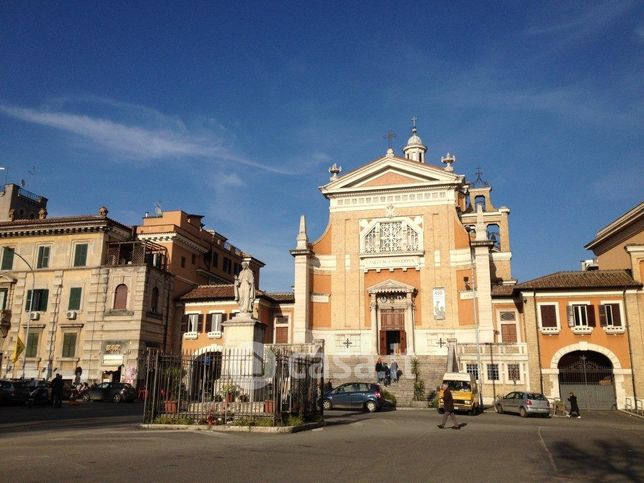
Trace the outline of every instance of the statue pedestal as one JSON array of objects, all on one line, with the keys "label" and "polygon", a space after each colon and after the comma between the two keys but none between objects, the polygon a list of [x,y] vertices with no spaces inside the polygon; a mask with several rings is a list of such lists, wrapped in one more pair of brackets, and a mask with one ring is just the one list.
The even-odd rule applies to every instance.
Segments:
[{"label": "statue pedestal", "polygon": [[237,377],[257,376],[261,374],[264,355],[264,338],[265,326],[260,322],[247,313],[239,313],[230,320],[223,322],[224,330],[224,347],[228,355],[222,371],[226,376]]},{"label": "statue pedestal", "polygon": [[231,319],[223,322],[224,330],[224,348],[246,348],[255,347],[255,345],[262,345],[261,349],[263,354],[263,348],[264,332],[265,326],[257,320],[253,319],[251,315],[247,313],[238,313]]}]

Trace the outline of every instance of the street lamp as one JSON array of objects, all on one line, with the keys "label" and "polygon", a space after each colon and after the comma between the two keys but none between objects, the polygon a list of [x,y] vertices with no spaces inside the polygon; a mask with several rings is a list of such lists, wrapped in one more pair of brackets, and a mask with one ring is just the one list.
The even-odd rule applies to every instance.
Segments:
[{"label": "street lamp", "polygon": [[22,260],[28,267],[31,273],[32,277],[31,297],[28,310],[27,323],[24,342],[25,346],[24,352],[25,352],[22,365],[22,378],[25,379],[25,373],[27,354],[28,340],[30,327],[31,315],[33,311],[33,308],[35,296],[34,287],[35,289],[35,272],[33,268],[29,262],[23,257],[14,250],[13,254]]},{"label": "street lamp", "polygon": [[483,408],[482,383],[482,368],[480,346],[479,326],[478,315],[477,292],[477,288],[475,276],[475,262],[470,234],[476,232],[475,228],[470,226],[466,226],[466,230],[468,233],[468,242],[470,251],[471,271],[471,283],[474,319],[475,323],[475,331],[477,355],[477,372],[479,388],[479,407]]}]

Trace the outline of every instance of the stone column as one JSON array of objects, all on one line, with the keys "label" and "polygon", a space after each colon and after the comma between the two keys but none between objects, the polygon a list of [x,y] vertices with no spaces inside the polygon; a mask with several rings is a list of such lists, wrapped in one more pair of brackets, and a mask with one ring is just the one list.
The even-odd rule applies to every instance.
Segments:
[{"label": "stone column", "polygon": [[308,262],[311,255],[311,251],[308,247],[308,238],[306,232],[306,225],[305,218],[302,214],[300,221],[300,226],[297,238],[297,243],[296,248],[289,251],[294,258],[294,295],[295,301],[294,308],[294,312],[292,343],[306,343],[311,337],[308,329],[309,325],[309,316],[310,296],[309,292],[310,280],[310,276]]},{"label": "stone column", "polygon": [[372,336],[371,353],[377,355],[379,352],[379,335],[377,319],[377,299],[375,293],[370,293],[370,304],[371,324]]},{"label": "stone column", "polygon": [[412,293],[408,292],[406,295],[405,325],[405,329],[407,336],[407,355],[415,355],[415,328],[413,318],[413,308]]}]

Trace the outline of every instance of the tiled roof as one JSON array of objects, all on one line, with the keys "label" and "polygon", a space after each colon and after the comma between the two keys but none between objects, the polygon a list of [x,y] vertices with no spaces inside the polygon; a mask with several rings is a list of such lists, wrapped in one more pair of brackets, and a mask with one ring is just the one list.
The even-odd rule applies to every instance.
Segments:
[{"label": "tiled roof", "polygon": [[493,297],[512,296],[514,289],[517,285],[493,285],[491,291],[491,293]]},{"label": "tiled roof", "polygon": [[531,280],[516,285],[516,289],[520,290],[525,289],[568,289],[619,288],[635,288],[643,286],[638,282],[636,282],[626,270],[591,270],[589,271],[572,271],[558,272]]},{"label": "tiled roof", "polygon": [[[186,301],[226,299],[234,299],[234,288],[233,284],[219,284],[217,285],[201,285],[184,295],[181,300]],[[277,293],[265,292],[261,290],[257,290],[257,296],[271,299],[277,302],[294,302],[294,293]]]},{"label": "tiled roof", "polygon": [[181,297],[181,300],[193,300],[216,299],[234,299],[234,289],[233,284],[221,284],[219,285],[201,285],[192,290]]},{"label": "tiled roof", "polygon": [[266,296],[271,298],[276,301],[281,302],[294,302],[295,298],[294,297],[294,293],[292,292],[281,293],[267,292],[263,292]]}]

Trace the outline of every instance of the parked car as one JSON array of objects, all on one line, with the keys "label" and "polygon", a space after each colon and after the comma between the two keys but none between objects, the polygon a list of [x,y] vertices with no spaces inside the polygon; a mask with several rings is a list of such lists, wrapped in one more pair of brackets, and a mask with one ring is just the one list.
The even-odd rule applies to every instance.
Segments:
[{"label": "parked car", "polygon": [[104,382],[92,387],[88,392],[89,400],[94,401],[111,401],[118,403],[123,401],[130,402],[134,401],[136,394],[134,387],[127,383],[113,382]]},{"label": "parked car", "polygon": [[382,408],[384,401],[379,384],[373,383],[354,382],[343,384],[324,394],[323,406],[325,410],[336,409],[359,409],[374,412]]},{"label": "parked car", "polygon": [[534,414],[540,415],[544,417],[550,417],[551,411],[550,404],[546,397],[541,393],[516,391],[499,398],[495,401],[495,409],[498,414],[507,413],[516,413],[524,417]]},{"label": "parked car", "polygon": [[25,404],[29,396],[30,388],[30,381],[20,380],[0,380],[0,404],[5,405],[20,405]]}]

